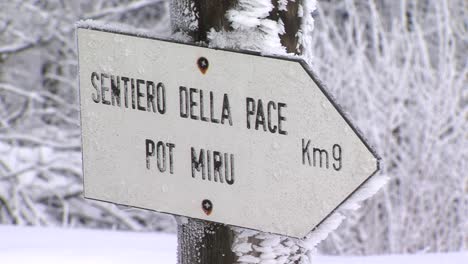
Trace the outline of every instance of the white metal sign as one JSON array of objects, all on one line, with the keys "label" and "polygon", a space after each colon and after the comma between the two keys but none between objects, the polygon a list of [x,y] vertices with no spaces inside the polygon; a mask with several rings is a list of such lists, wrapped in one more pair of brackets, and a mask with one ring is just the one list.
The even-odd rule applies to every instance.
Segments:
[{"label": "white metal sign", "polygon": [[78,34],[82,137],[85,197],[110,202],[296,237],[303,237],[322,221],[363,183],[379,169],[377,158],[306,68],[302,61],[219,50],[160,40],[80,28]]}]

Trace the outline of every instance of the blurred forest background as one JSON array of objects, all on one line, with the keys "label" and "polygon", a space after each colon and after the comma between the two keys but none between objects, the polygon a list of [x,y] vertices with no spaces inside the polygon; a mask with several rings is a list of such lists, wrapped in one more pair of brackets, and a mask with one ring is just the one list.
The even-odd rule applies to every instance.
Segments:
[{"label": "blurred forest background", "polygon": [[[437,252],[466,250],[468,243],[468,41],[468,3],[464,0],[320,0],[314,13],[315,29],[308,36],[311,46],[305,53],[305,58],[382,157],[382,172],[391,179],[383,191],[367,201],[361,209],[349,215],[345,222],[320,245],[320,251],[330,254],[371,254]],[[168,0],[85,0],[73,1],[51,0],[0,1],[0,224],[79,227],[149,231],[175,232],[175,222],[171,216],[86,200],[82,198],[82,183],[75,22],[83,18],[118,23],[164,37],[171,36]]]}]

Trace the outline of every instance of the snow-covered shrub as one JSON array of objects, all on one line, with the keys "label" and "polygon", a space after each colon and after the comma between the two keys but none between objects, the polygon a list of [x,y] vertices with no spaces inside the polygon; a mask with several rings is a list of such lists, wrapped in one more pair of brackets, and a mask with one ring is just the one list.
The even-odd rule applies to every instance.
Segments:
[{"label": "snow-covered shrub", "polygon": [[311,47],[305,51],[307,59],[324,82],[382,156],[382,172],[391,178],[390,184],[375,197],[367,201],[361,210],[351,213],[338,230],[319,246],[323,252],[337,254],[367,254],[431,252],[461,250],[468,233],[468,192],[466,188],[468,173],[468,104],[467,27],[466,0],[435,1],[387,0],[382,1],[366,0],[321,0],[315,15],[315,29],[312,33]]},{"label": "snow-covered shrub", "polygon": [[41,1],[28,0],[26,1],[1,1],[0,6],[0,223],[9,223],[25,225],[51,225],[130,229],[174,230],[174,224],[171,217],[132,209],[119,210],[116,206],[98,202],[86,201],[82,198],[82,182],[77,70],[77,58],[75,40],[75,22],[81,19],[94,19],[124,23],[129,27],[137,26],[141,29],[158,34],[164,35],[169,33],[168,19],[164,19],[168,3],[158,0],[130,1],[126,0],[78,1],[45,0]]}]

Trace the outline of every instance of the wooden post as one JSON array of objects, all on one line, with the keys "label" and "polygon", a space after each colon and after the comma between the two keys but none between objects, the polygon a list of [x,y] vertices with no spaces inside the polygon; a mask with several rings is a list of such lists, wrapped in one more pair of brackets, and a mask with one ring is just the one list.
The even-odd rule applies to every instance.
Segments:
[{"label": "wooden post", "polygon": [[302,48],[298,44],[298,40],[297,33],[300,28],[302,20],[298,15],[299,10],[302,0],[288,1],[286,10],[278,10],[278,0],[272,0],[274,7],[273,11],[270,14],[269,18],[276,21],[279,19],[284,22],[285,33],[282,35],[280,35],[281,44],[285,47],[288,53],[294,53],[298,55],[302,53]]},{"label": "wooden post", "polygon": [[[172,28],[173,32],[183,32],[192,37],[194,42],[207,42],[207,32],[212,28],[218,31],[223,30],[228,31],[232,30],[225,15],[228,10],[236,6],[238,0],[172,0],[171,12],[172,20]],[[298,15],[299,10],[302,0],[288,1],[287,6],[287,11],[279,10],[278,0],[271,0],[274,7],[270,13],[268,18],[277,21],[280,19],[284,23],[285,33],[280,36],[281,43],[286,49],[288,53],[300,54],[302,52],[298,42],[297,32],[299,31],[301,24],[301,19]],[[187,17],[186,10],[191,14],[198,14],[198,17]],[[194,27],[193,21],[199,27]]]},{"label": "wooden post", "polygon": [[215,263],[224,264],[230,264],[235,263],[235,256],[231,249],[234,235],[231,229],[225,225],[194,219],[187,219],[183,221],[178,220],[178,264],[192,264],[196,263],[205,264]]},{"label": "wooden post", "polygon": [[[178,225],[178,264],[192,264],[196,263],[205,264],[232,264],[237,262],[237,256],[232,252],[232,247],[235,234],[228,226],[194,219],[179,218]],[[228,31],[232,30],[228,21],[225,15],[228,10],[236,6],[239,0],[172,0],[171,11],[172,32],[180,32],[189,36],[196,42],[207,42],[207,32],[213,28],[217,31],[223,30]],[[285,34],[280,35],[281,44],[285,47],[288,53],[300,54],[302,49],[298,45],[297,33],[301,24],[301,19],[298,15],[299,6],[302,4],[302,0],[288,1],[287,7],[287,11],[279,10],[278,1],[272,0],[274,7],[268,18],[277,21],[280,19],[284,22]]]}]

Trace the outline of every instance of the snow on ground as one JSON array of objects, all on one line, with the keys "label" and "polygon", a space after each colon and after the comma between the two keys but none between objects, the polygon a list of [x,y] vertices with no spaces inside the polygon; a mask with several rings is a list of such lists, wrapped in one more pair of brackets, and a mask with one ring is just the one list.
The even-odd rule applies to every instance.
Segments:
[{"label": "snow on ground", "polygon": [[[43,264],[121,264],[131,263],[136,264],[176,264],[177,237],[173,234],[151,233],[143,233],[112,231],[48,228],[40,228],[8,226],[0,226],[0,264],[24,264],[28,263]],[[408,255],[357,257],[338,257],[316,256],[313,260],[313,264],[395,264],[413,264],[417,263],[432,264],[463,264],[468,263],[468,252],[461,252],[457,253]]]},{"label": "snow on ground", "polygon": [[156,264],[171,264],[176,263],[176,236],[172,234],[127,232],[74,229],[0,226],[0,263],[5,264],[76,264],[122,264],[126,263],[139,264],[151,263]]}]

